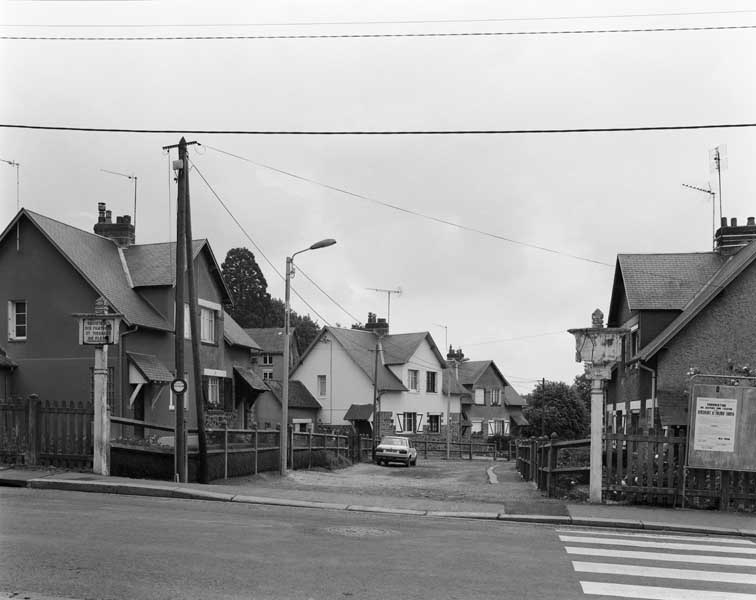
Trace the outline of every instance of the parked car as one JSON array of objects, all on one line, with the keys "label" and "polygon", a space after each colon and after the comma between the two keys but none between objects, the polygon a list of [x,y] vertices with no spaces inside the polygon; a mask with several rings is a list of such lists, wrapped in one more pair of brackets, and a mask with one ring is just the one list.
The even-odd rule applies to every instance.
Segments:
[{"label": "parked car", "polygon": [[417,460],[417,449],[413,447],[411,441],[407,438],[400,436],[384,436],[376,449],[375,458],[376,463],[380,465],[382,463],[388,465],[389,462],[399,462],[404,463],[407,467],[415,465]]}]

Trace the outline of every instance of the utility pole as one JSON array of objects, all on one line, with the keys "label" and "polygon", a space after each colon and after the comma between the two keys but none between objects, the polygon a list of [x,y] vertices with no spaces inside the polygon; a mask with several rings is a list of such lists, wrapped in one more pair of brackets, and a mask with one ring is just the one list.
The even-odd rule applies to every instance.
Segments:
[{"label": "utility pole", "polygon": [[545,434],[546,406],[546,397],[545,378],[542,378],[542,414],[541,435],[544,436]]},{"label": "utility pole", "polygon": [[379,390],[378,385],[379,359],[382,351],[381,342],[381,338],[379,335],[375,347],[374,374],[373,415],[372,442],[372,457],[374,462],[379,432],[380,418],[378,410]]},{"label": "utility pole", "polygon": [[389,325],[389,327],[391,323],[390,318],[390,302],[391,294],[395,294],[400,295],[402,292],[401,288],[397,288],[396,290],[385,289],[379,288],[365,288],[372,291],[383,292],[387,293],[387,314],[386,318]]},{"label": "utility pole", "polygon": [[16,175],[17,207],[18,211],[20,207],[20,201],[19,188],[20,190],[19,181],[19,170],[20,164],[15,161],[3,159],[0,159],[0,161],[4,162],[13,167],[15,167],[16,171]]}]

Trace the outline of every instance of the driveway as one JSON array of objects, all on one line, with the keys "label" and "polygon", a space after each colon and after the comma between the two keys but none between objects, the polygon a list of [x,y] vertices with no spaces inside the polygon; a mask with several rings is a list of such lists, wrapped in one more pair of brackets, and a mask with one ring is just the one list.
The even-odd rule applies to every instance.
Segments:
[{"label": "driveway", "polygon": [[[269,473],[214,482],[219,485],[249,486],[247,493],[254,494],[257,487],[272,491],[278,490],[288,497],[292,492],[327,493],[332,500],[338,496],[407,499],[414,506],[418,506],[418,501],[428,501],[435,505],[442,502],[455,507],[465,504],[482,506],[489,505],[491,510],[502,510],[511,514],[532,514],[567,515],[563,502],[545,497],[530,483],[522,481],[513,462],[484,460],[451,460],[418,458],[417,465],[409,468],[399,465],[379,466],[372,463],[359,463],[349,467],[332,471],[321,469],[290,471],[285,478]],[[489,469],[495,474],[493,484],[488,474]]]}]

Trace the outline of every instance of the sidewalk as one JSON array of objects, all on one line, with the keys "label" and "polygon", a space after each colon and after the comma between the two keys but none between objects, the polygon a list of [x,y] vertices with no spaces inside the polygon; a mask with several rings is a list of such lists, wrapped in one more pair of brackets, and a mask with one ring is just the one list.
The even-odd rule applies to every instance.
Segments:
[{"label": "sidewalk", "polygon": [[100,476],[95,474],[54,470],[13,468],[0,468],[0,486],[8,486],[90,492],[274,505],[308,508],[398,514],[440,518],[462,518],[582,526],[674,531],[688,533],[756,537],[756,515],[737,513],[613,505],[570,504],[551,499],[526,503],[520,496],[525,486],[533,497],[529,482],[503,482],[504,495],[500,504],[467,501],[463,498],[449,500],[369,494],[338,490],[302,489],[289,479],[283,480],[271,476],[251,482],[247,479],[219,481],[209,485]]}]

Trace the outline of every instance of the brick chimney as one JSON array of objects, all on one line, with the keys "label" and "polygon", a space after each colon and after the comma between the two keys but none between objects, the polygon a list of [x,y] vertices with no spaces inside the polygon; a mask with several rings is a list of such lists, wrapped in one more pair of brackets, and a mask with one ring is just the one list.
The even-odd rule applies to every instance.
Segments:
[{"label": "brick chimney", "polygon": [[389,324],[385,318],[378,318],[375,313],[369,312],[367,321],[364,326],[364,330],[371,331],[378,335],[387,335],[389,332]]},{"label": "brick chimney", "polygon": [[98,202],[98,220],[94,227],[94,233],[111,239],[120,247],[129,247],[135,243],[135,228],[131,221],[131,216],[127,215],[116,217],[116,222],[112,223],[112,211],[106,209],[106,203]]},{"label": "brick chimney", "polygon": [[756,219],[753,217],[748,217],[747,224],[739,226],[736,218],[732,218],[728,227],[727,218],[722,217],[721,222],[721,227],[715,232],[715,247],[717,252],[723,256],[729,256],[736,253],[750,242],[756,239]]}]

